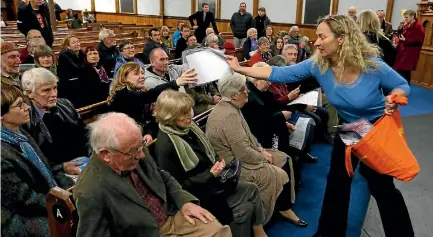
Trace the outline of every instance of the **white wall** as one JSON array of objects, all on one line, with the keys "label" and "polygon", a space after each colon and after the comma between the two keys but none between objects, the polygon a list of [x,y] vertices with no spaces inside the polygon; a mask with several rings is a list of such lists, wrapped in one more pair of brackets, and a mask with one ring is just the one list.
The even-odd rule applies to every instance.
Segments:
[{"label": "white wall", "polygon": [[149,15],[159,15],[160,7],[160,1],[158,0],[138,0],[137,3],[137,8],[138,14]]},{"label": "white wall", "polygon": [[[95,11],[100,12],[108,12],[115,13],[116,11],[115,4],[115,0],[95,0]],[[77,1],[75,0],[69,0],[72,1]]]},{"label": "white wall", "polygon": [[191,15],[191,1],[189,0],[165,0],[164,3],[164,15],[167,16],[178,16],[187,17]]},{"label": "white wall", "polygon": [[75,10],[82,10],[86,9],[90,11],[91,9],[91,1],[89,0],[56,0],[55,2],[60,5],[60,7],[64,10],[68,9],[69,8]]},{"label": "white wall", "polygon": [[295,23],[296,21],[296,12],[297,0],[260,0],[259,3],[259,7],[263,7],[266,8],[266,12],[268,17],[270,18],[271,22],[286,23]]},{"label": "white wall", "polygon": [[[232,15],[236,12],[239,11],[239,6],[241,2],[245,2],[247,6],[247,11],[254,15],[253,10],[253,0],[221,0],[221,19],[231,19]],[[273,1],[275,0],[271,0]]]},{"label": "white wall", "polygon": [[398,26],[400,21],[403,20],[403,16],[401,16],[401,10],[413,10],[416,12],[418,8],[417,2],[418,3],[419,1],[417,0],[395,0],[393,10],[391,24],[392,22],[393,29],[397,29]]},{"label": "white wall", "polygon": [[[378,10],[385,10],[386,12],[387,4],[387,0],[340,0],[339,2],[338,9],[338,13],[343,14],[347,14],[348,8],[353,6],[357,8],[357,10],[358,14],[364,10],[371,10],[375,12]],[[412,0],[399,0],[402,1],[414,1]]]}]

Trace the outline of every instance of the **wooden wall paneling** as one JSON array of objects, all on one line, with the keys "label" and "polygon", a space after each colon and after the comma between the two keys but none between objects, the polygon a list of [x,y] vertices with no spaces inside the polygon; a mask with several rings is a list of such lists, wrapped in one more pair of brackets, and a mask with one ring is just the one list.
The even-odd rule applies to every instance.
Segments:
[{"label": "wooden wall paneling", "polygon": [[392,18],[392,14],[394,5],[394,0],[388,0],[387,3],[386,14],[385,19],[387,22],[391,22]]},{"label": "wooden wall paneling", "polygon": [[221,19],[221,0],[217,0],[217,4],[215,5],[217,5],[217,9],[216,16],[215,15],[216,19]]},{"label": "wooden wall paneling", "polygon": [[191,0],[191,15],[195,13],[197,10],[196,11],[197,4],[196,0]]},{"label": "wooden wall paneling", "polygon": [[304,0],[297,0],[297,4],[296,17],[296,24],[298,24],[298,25],[302,23],[303,12],[303,8]]},{"label": "wooden wall paneling", "polygon": [[57,30],[57,22],[55,14],[54,6],[54,2],[53,0],[49,0],[49,7],[50,21],[52,22],[50,22],[52,29],[53,32],[56,32]]},{"label": "wooden wall paneling", "polygon": [[134,14],[138,14],[138,7],[137,0],[135,0],[133,1],[134,7]]},{"label": "wooden wall paneling", "polygon": [[417,66],[417,70],[412,73],[412,76],[414,83],[421,86],[429,89],[433,89],[433,67],[429,66],[433,64],[433,49],[431,50],[422,50],[421,52],[419,61]]},{"label": "wooden wall paneling", "polygon": [[94,14],[95,10],[95,0],[90,0],[91,2],[91,12],[93,12]]},{"label": "wooden wall paneling", "polygon": [[164,16],[164,4],[165,4],[164,0],[160,0],[159,3],[160,1],[160,9],[159,14],[160,16]]},{"label": "wooden wall paneling", "polygon": [[253,14],[252,14],[254,17],[258,15],[258,12],[259,0],[254,0],[253,3]]},{"label": "wooden wall paneling", "polygon": [[[338,12],[338,8],[339,0],[332,0],[331,14],[337,14]],[[392,10],[391,13],[392,15]]]}]

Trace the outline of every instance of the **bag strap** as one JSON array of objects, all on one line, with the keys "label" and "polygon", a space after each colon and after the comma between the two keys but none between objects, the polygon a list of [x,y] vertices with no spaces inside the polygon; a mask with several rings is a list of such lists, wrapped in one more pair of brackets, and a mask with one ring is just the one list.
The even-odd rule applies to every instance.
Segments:
[{"label": "bag strap", "polygon": [[349,177],[353,177],[354,175],[354,173],[351,159],[352,147],[354,146],[346,146],[345,153],[345,163],[346,169],[348,173]]}]

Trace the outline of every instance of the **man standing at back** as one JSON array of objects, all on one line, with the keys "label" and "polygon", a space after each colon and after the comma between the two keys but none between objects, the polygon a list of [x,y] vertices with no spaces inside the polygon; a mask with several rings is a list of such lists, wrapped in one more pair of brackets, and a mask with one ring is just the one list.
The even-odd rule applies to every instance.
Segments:
[{"label": "man standing at back", "polygon": [[54,39],[52,30],[51,25],[49,11],[48,7],[45,5],[43,0],[30,0],[29,4],[26,6],[18,9],[18,17],[17,26],[19,31],[25,35],[31,30],[35,29],[40,31],[47,45],[51,47],[53,43]]},{"label": "man standing at back", "polygon": [[[214,14],[211,12],[209,12],[209,6],[207,3],[203,3],[202,6],[202,11],[198,11],[192,15],[188,18],[192,28],[195,29],[195,35],[197,39],[198,42],[202,42],[205,37],[206,37],[206,29],[212,24],[214,30],[217,35],[219,34],[215,20]],[[196,20],[196,25],[194,24],[194,20]]]},{"label": "man standing at back", "polygon": [[391,23],[390,23],[385,20],[385,14],[384,10],[378,10],[376,13],[379,19],[381,25],[381,29],[387,38],[392,41],[393,31],[393,29]]},{"label": "man standing at back", "polygon": [[247,3],[244,2],[240,3],[239,11],[234,13],[232,16],[230,24],[234,37],[234,43],[236,48],[239,48],[243,46],[243,44],[247,37],[247,33],[248,29],[252,27],[253,22],[253,18],[251,14],[250,13],[246,11],[246,4]]}]

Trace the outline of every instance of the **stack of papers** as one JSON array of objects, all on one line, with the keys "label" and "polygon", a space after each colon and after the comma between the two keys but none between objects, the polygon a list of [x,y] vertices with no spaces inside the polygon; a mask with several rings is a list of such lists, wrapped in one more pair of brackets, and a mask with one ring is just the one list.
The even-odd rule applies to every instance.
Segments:
[{"label": "stack of papers", "polygon": [[288,104],[288,105],[301,104],[316,106],[321,106],[322,104],[322,97],[321,90],[319,87],[318,89],[308,92]]}]

